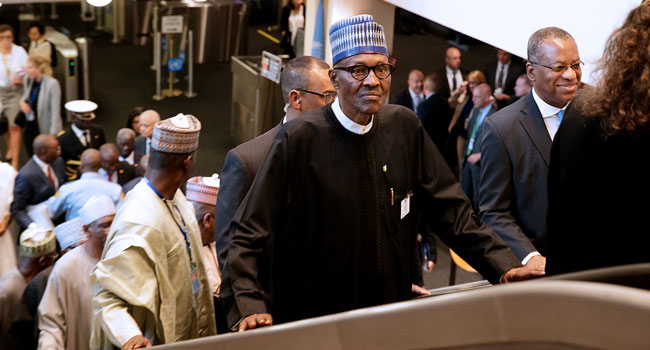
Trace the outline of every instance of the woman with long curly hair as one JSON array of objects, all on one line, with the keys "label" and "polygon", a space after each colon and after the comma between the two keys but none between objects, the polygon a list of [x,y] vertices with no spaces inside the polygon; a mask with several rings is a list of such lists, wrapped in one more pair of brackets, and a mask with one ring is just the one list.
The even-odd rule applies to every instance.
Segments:
[{"label": "woman with long curly hair", "polygon": [[630,12],[623,25],[614,32],[609,39],[598,67],[600,78],[595,88],[582,90],[566,111],[552,148],[549,178],[549,229],[546,271],[547,275],[588,269],[650,261],[647,216],[650,210],[650,42],[650,1],[646,1]]}]

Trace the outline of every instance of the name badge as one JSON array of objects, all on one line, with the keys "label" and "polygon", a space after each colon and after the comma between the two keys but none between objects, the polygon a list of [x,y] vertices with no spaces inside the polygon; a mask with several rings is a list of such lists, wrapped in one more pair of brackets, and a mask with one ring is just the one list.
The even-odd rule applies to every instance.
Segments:
[{"label": "name badge", "polygon": [[409,214],[410,210],[410,200],[411,194],[409,193],[401,202],[400,219],[402,219],[407,215]]},{"label": "name badge", "polygon": [[199,291],[200,287],[199,283],[199,279],[198,272],[196,267],[195,267],[193,268],[192,269],[192,290],[194,295],[196,295]]}]

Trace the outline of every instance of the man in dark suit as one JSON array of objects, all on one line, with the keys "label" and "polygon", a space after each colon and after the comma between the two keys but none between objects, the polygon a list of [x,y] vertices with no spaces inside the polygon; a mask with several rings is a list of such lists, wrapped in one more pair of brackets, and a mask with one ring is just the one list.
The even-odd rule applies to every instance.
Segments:
[{"label": "man in dark suit", "polygon": [[61,156],[65,162],[66,166],[65,172],[68,180],[74,180],[79,177],[78,170],[80,163],[80,157],[84,150],[91,148],[97,149],[106,142],[104,132],[100,126],[91,123],[95,118],[94,111],[98,105],[90,101],[80,100],[65,103],[65,108],[72,113],[71,124],[68,129],[59,133],[58,140],[61,147]]},{"label": "man in dark suit", "polygon": [[549,27],[534,32],[528,42],[528,62],[526,66],[527,74],[533,85],[533,90],[513,104],[494,114],[483,123],[482,130],[481,159],[479,193],[480,218],[491,227],[506,241],[523,264],[538,269],[544,269],[547,232],[547,216],[548,204],[547,181],[552,140],[559,126],[565,108],[575,96],[580,83],[581,73],[581,62],[576,43],[569,33],[559,28]]},{"label": "man in dark suit", "polygon": [[135,168],[139,167],[140,159],[144,154],[134,151],[135,146],[136,134],[132,129],[128,128],[123,128],[118,131],[116,138],[116,145],[119,151],[119,155],[118,160],[126,162]]},{"label": "man in dark suit", "polygon": [[136,177],[134,167],[127,162],[123,161],[119,161],[119,151],[116,145],[108,142],[100,147],[101,157],[101,167],[98,172],[105,180],[123,186],[132,179]]},{"label": "man in dark suit", "polygon": [[[319,59],[308,56],[303,56],[289,61],[282,71],[281,84],[284,100],[287,105],[285,117],[281,123],[264,134],[252,140],[238,146],[228,152],[221,174],[221,179],[215,213],[215,239],[219,265],[222,272],[221,298],[224,299],[224,310],[230,310],[232,301],[228,301],[231,297],[229,273],[226,263],[230,238],[230,225],[236,211],[252,184],[256,174],[272,144],[274,138],[284,123],[312,110],[331,102],[336,95],[336,91],[329,79],[329,64]],[[261,280],[270,283],[269,278],[263,278],[269,273],[267,264],[261,264],[259,273]],[[238,316],[237,310],[232,310],[233,317],[228,322],[233,323]],[[270,285],[263,286],[265,291],[269,291]]]},{"label": "man in dark suit", "polygon": [[514,60],[512,54],[506,51],[497,48],[497,60],[488,64],[484,71],[487,82],[493,90],[497,103],[498,108],[501,109],[506,106],[507,106],[510,99],[515,93],[514,89],[517,78],[524,72],[524,68],[518,61]]},{"label": "man in dark suit", "polygon": [[135,151],[142,154],[149,154],[150,149],[151,137],[153,133],[154,126],[160,119],[160,115],[154,110],[149,110],[144,111],[140,115],[139,127],[140,135],[136,140],[135,145]]},{"label": "man in dark suit", "polygon": [[425,100],[425,96],[423,93],[423,82],[424,76],[421,70],[414,69],[409,72],[408,79],[408,88],[403,90],[396,95],[392,103],[404,106],[414,111],[417,111],[418,105]]},{"label": "man in dark suit", "polygon": [[439,92],[442,97],[447,98],[463,84],[465,73],[460,66],[461,66],[461,53],[459,49],[455,47],[450,47],[446,50],[445,61],[445,67],[444,67],[438,71],[442,79],[443,83]]},{"label": "man in dark suit", "polygon": [[478,197],[480,170],[481,146],[481,138],[480,127],[486,118],[496,112],[496,110],[491,100],[492,91],[489,85],[485,84],[479,84],[472,92],[472,99],[474,106],[470,114],[470,119],[468,125],[468,141],[465,147],[461,181],[462,187],[469,199],[475,212],[478,213]]},{"label": "man in dark suit", "polygon": [[38,135],[33,142],[34,155],[19,171],[15,181],[14,192],[14,199],[11,205],[11,214],[24,229],[33,221],[28,215],[26,211],[26,206],[37,204],[43,202],[56,193],[57,189],[66,181],[65,172],[65,162],[59,157],[61,152],[57,138],[53,135]]},{"label": "man in dark suit", "polygon": [[420,119],[425,130],[438,149],[445,159],[451,170],[454,169],[457,163],[455,160],[455,145],[450,148],[448,128],[452,115],[452,111],[448,103],[446,98],[441,97],[439,93],[442,84],[442,79],[438,74],[434,73],[427,76],[424,80],[424,92],[426,96],[426,100],[419,105],[417,109],[417,115]]}]

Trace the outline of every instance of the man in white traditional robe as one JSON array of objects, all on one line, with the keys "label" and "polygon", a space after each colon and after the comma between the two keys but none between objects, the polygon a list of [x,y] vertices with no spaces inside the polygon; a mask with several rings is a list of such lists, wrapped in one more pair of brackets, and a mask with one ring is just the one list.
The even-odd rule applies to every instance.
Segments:
[{"label": "man in white traditional robe", "polygon": [[17,266],[0,277],[0,349],[16,349],[19,345],[19,339],[15,339],[10,333],[11,326],[15,317],[16,309],[20,302],[27,284],[42,270],[52,265],[57,254],[55,237],[52,230],[40,228],[33,224],[28,227],[20,236],[20,257]]},{"label": "man in white traditional robe", "polygon": [[115,346],[124,349],[131,349],[186,340],[216,334],[212,295],[201,251],[202,245],[197,221],[194,216],[194,210],[179,188],[187,180],[195,165],[201,124],[194,116],[180,114],[175,117],[156,123],[152,138],[148,171],[144,180],[134,187],[125,198],[111,227],[103,255],[91,276],[94,299],[90,349],[111,349]]},{"label": "man in white traditional robe", "polygon": [[106,196],[97,196],[91,198],[79,211],[80,216],[66,223],[72,222],[70,226],[75,226],[73,220],[78,220],[81,227],[71,230],[57,232],[57,239],[62,249],[81,243],[86,235],[88,239],[84,244],[69,251],[56,263],[50,276],[42,299],[38,307],[40,332],[38,350],[83,350],[88,349],[92,311],[92,297],[90,279],[90,275],[101,256],[108,231],[116,213],[113,200]]}]

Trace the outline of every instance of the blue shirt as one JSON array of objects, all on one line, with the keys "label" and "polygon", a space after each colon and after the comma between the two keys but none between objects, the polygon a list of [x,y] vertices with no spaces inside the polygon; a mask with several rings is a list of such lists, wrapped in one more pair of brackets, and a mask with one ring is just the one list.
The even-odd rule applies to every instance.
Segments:
[{"label": "blue shirt", "polygon": [[67,221],[79,216],[79,211],[92,196],[105,195],[113,200],[117,209],[123,197],[122,189],[119,185],[109,182],[101,177],[100,173],[94,172],[86,172],[81,175],[80,179],[63,184],[57,193],[47,201],[48,208],[52,217],[55,218],[65,213],[66,222]]}]

